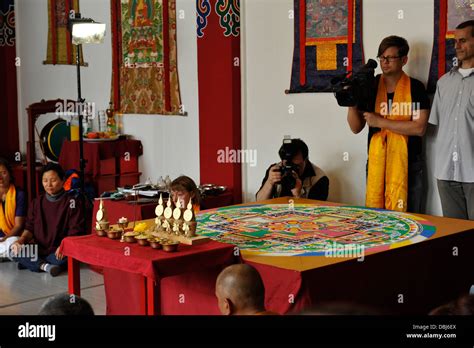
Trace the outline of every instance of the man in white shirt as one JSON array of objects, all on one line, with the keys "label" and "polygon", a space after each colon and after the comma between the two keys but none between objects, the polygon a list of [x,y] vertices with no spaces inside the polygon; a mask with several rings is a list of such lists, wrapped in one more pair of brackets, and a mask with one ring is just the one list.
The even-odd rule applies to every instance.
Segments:
[{"label": "man in white shirt", "polygon": [[435,169],[435,176],[438,181],[438,187],[444,216],[455,218],[474,220],[474,19],[462,23],[455,29],[455,43],[456,55],[459,65],[447,73],[438,81],[430,116],[429,123],[438,126],[438,130],[435,141],[436,164]]}]

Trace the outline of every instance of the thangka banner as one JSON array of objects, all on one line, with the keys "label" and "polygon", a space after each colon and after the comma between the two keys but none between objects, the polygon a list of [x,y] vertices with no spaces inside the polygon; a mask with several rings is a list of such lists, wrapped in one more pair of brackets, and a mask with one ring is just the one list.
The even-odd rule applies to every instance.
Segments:
[{"label": "thangka banner", "polygon": [[294,0],[294,19],[295,23],[294,38],[294,50],[291,83],[289,93],[327,92],[331,91],[331,79],[352,70],[356,70],[364,63],[362,40],[362,0]]},{"label": "thangka banner", "polygon": [[112,98],[115,110],[128,114],[148,114],[175,115],[182,114],[177,67],[176,20],[176,9],[175,0],[111,0],[113,60]]},{"label": "thangka banner", "polygon": [[427,90],[431,93],[435,93],[437,80],[446,73],[450,71],[457,62],[455,53],[454,32],[457,26],[465,21],[474,19],[474,1],[470,0],[434,0],[434,39],[428,86]]},{"label": "thangka banner", "polygon": [[2,0],[0,3],[0,75],[2,78],[0,81],[0,142],[0,156],[5,158],[12,162],[14,161],[19,147],[18,124],[17,93],[17,68],[16,64],[17,60],[16,49],[15,14],[15,4],[14,0]]},{"label": "thangka banner", "polygon": [[[73,45],[71,41],[71,35],[68,29],[68,21],[70,17],[79,12],[79,0],[48,0],[48,32],[47,55],[46,60],[42,63],[47,64],[65,64],[76,65],[76,52],[77,46]],[[81,65],[83,65],[82,49],[80,53],[81,61]]]}]

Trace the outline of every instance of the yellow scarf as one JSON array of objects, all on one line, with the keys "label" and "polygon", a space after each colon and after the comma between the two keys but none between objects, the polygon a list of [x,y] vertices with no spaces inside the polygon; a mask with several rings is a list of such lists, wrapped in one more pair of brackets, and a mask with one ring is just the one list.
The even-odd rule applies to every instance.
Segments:
[{"label": "yellow scarf", "polygon": [[[368,173],[366,197],[366,206],[374,208],[383,208],[398,211],[407,211],[408,163],[408,136],[399,134],[386,129],[383,129],[371,137],[369,148]],[[410,121],[412,115],[395,114],[391,112],[397,109],[402,111],[407,109],[402,105],[412,105],[410,79],[404,72],[396,87],[391,110],[388,108],[387,93],[384,77],[381,76],[378,87],[375,112],[380,114],[384,110],[390,111],[384,117],[391,120],[404,121]]]},{"label": "yellow scarf", "polygon": [[16,190],[14,185],[11,183],[9,189],[6,195],[6,199],[4,204],[5,206],[5,214],[0,206],[0,228],[4,234],[8,236],[13,228],[15,224],[16,197]]}]

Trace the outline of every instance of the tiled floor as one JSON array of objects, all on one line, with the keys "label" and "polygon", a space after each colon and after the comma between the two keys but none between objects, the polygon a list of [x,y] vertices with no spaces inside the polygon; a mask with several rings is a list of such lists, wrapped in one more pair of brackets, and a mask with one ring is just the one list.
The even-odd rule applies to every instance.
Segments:
[{"label": "tiled floor", "polygon": [[[68,290],[68,278],[66,272],[56,277],[52,277],[46,273],[35,273],[28,270],[18,270],[15,262],[4,262],[0,264],[0,315],[37,315],[42,304],[50,297]],[[106,310],[106,305],[104,287],[104,283],[102,275],[96,273],[86,267],[81,267],[81,296],[89,302],[92,306],[96,315],[104,315]]]}]

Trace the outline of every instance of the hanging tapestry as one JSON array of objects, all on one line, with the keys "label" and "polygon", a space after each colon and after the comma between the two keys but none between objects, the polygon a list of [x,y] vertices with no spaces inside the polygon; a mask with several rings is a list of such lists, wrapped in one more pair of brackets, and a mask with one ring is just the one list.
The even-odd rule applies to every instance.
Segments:
[{"label": "hanging tapestry", "polygon": [[180,97],[177,63],[176,16],[176,7],[175,0],[111,0],[113,61],[112,96],[115,110],[128,114],[149,114],[172,115],[183,114]]},{"label": "hanging tapestry", "polygon": [[294,49],[292,73],[289,93],[328,92],[332,90],[330,82],[332,78],[340,76],[346,72],[358,69],[364,62],[362,42],[362,0],[294,0],[294,19],[295,23],[294,38]]},{"label": "hanging tapestry", "polygon": [[434,0],[434,39],[430,71],[427,89],[429,93],[434,93],[436,89],[436,84],[439,78],[452,69],[457,63],[454,40],[454,32],[456,27],[465,21],[474,19],[474,1],[470,0]]},{"label": "hanging tapestry", "polygon": [[[57,64],[76,65],[76,52],[77,46],[72,44],[70,31],[68,29],[68,21],[71,15],[75,13],[79,13],[79,0],[48,0],[48,28],[47,59],[42,63],[55,65]],[[80,52],[81,61],[81,65],[85,65],[83,61],[82,48]]]},{"label": "hanging tapestry", "polygon": [[2,0],[0,3],[0,77],[1,75],[0,85],[0,157],[4,157],[12,163],[19,160],[15,157],[19,150],[19,136],[17,100],[17,64],[19,61],[16,52],[15,15],[15,7],[14,0]]}]

